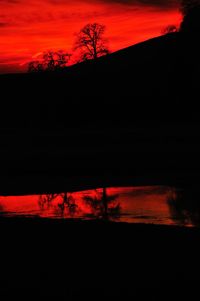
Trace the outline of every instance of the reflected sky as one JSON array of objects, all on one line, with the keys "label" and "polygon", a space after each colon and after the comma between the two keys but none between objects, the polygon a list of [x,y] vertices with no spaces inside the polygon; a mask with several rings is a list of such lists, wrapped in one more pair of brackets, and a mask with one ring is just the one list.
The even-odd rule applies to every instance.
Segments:
[{"label": "reflected sky", "polygon": [[[36,217],[86,219],[91,219],[106,218],[110,220],[119,222],[157,224],[168,225],[180,225],[181,223],[179,219],[174,217],[171,210],[172,200],[169,207],[169,200],[175,199],[175,189],[170,187],[156,186],[151,187],[123,187],[99,189],[68,193],[45,195],[14,196],[0,197],[0,215],[9,217],[16,216]],[[192,226],[191,219],[185,222],[181,225],[188,226]],[[105,205],[105,199],[106,201],[106,208]]]}]

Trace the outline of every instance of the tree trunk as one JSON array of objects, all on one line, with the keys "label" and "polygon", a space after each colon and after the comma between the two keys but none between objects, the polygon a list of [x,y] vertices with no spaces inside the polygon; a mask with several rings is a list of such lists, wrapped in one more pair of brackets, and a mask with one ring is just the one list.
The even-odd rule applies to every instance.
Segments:
[{"label": "tree trunk", "polygon": [[107,217],[108,213],[108,209],[107,198],[107,192],[105,186],[103,189],[103,194],[102,198],[103,202],[104,213],[104,217]]}]

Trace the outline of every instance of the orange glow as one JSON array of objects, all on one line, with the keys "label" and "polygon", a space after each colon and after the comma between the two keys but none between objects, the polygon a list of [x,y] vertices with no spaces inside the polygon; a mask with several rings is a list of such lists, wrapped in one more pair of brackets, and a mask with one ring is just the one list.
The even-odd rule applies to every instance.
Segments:
[{"label": "orange glow", "polygon": [[[110,51],[114,51],[147,39],[155,36],[159,36],[163,28],[169,24],[179,24],[181,18],[177,7],[159,7],[159,6],[135,4],[124,4],[119,1],[81,0],[75,1],[65,0],[45,0],[41,1],[37,0],[24,1],[26,0],[14,1],[5,0],[0,2],[0,72],[26,71],[26,64],[42,52],[48,49],[63,49],[72,52],[75,35],[84,25],[90,22],[96,22],[105,24],[107,29],[105,35],[109,42]],[[76,56],[75,54],[71,63],[75,62]]]}]

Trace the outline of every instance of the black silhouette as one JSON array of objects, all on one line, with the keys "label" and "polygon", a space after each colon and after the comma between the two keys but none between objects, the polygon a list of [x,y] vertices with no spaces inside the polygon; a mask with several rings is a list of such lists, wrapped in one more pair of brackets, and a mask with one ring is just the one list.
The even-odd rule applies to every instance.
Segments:
[{"label": "black silhouette", "polygon": [[121,209],[120,203],[115,201],[118,197],[118,195],[112,195],[108,196],[107,191],[108,190],[104,187],[102,190],[102,194],[96,191],[96,196],[94,197],[88,196],[84,196],[83,199],[87,205],[89,205],[92,211],[92,214],[97,218],[105,219],[106,220],[111,218],[116,219],[120,217]]},{"label": "black silhouette", "polygon": [[77,37],[74,48],[77,49],[81,50],[80,61],[84,61],[92,59],[95,60],[99,57],[103,56],[108,54],[109,52],[107,45],[107,42],[103,37],[105,30],[105,26],[101,24],[96,23],[92,23],[84,26],[77,35]]},{"label": "black silhouette", "polygon": [[[62,203],[60,203],[58,204],[58,208],[60,212],[61,215],[64,216],[66,212],[70,217],[74,217],[78,210],[78,205],[77,205],[75,200],[72,194],[67,193],[63,193],[59,195],[62,199]],[[66,211],[67,209],[67,213]]]},{"label": "black silhouette", "polygon": [[[73,194],[67,193],[60,193],[56,194],[50,194],[40,195],[38,200],[38,204],[41,210],[46,211],[44,210],[54,209],[55,213],[64,217],[66,213],[67,217],[68,216],[74,217],[77,212],[78,212],[79,208],[77,204],[76,205],[76,201],[72,195]],[[57,201],[56,203],[54,202]]]},{"label": "black silhouette", "polygon": [[31,61],[28,65],[28,72],[41,72],[45,71],[43,63],[39,62],[41,61],[35,60],[37,61]]},{"label": "black silhouette", "polygon": [[[173,32],[121,50],[98,59],[68,67],[67,72],[47,72],[1,76],[1,142],[0,155],[1,171],[1,195],[33,194],[41,194],[47,191],[65,191],[80,190],[84,187],[100,187],[103,178],[108,186],[124,183],[143,185],[166,185],[183,187],[185,191],[178,191],[178,197],[172,196],[168,203],[174,219],[182,225],[189,223],[199,226],[199,198],[197,189],[186,189],[190,184],[199,187],[200,157],[199,69],[198,65],[200,50],[198,44],[199,35],[194,35],[190,42],[191,30],[186,33],[186,21],[185,17],[180,32]],[[24,295],[34,295],[38,298],[36,286],[42,287],[51,295],[54,288],[57,294],[61,291],[76,291],[99,286],[98,297],[103,289],[107,292],[110,286],[116,291],[118,287],[124,288],[122,298],[128,286],[135,296],[138,291],[140,300],[143,292],[147,292],[146,300],[160,298],[160,288],[165,292],[170,292],[168,299],[172,297],[176,288],[180,299],[180,291],[184,294],[187,289],[191,300],[191,292],[199,288],[199,244],[199,229],[166,226],[101,223],[94,221],[85,222],[77,221],[30,219],[7,220],[1,217],[1,269],[0,290],[5,287],[7,292],[12,292],[15,299],[17,294],[16,286],[30,288]],[[92,199],[87,197],[86,201],[96,217],[109,219],[113,212],[119,214],[120,205],[111,203],[105,201],[107,192],[104,187],[104,192]],[[53,206],[52,197],[41,200],[41,208]],[[149,296],[151,286],[154,297]],[[95,299],[97,295],[93,294],[90,299]]]},{"label": "black silhouette", "polygon": [[57,71],[62,69],[66,67],[71,56],[68,52],[64,52],[63,50],[58,50],[60,51],[48,51],[44,53],[42,58],[41,61],[33,61],[29,63],[28,68],[28,72],[34,72],[53,71]]},{"label": "black silhouette", "polygon": [[173,191],[172,195],[169,197],[168,202],[172,218],[175,222],[177,222],[181,225],[189,225],[200,226],[200,195],[198,189],[181,189]]},{"label": "black silhouette", "polygon": [[162,30],[161,34],[162,33],[163,34],[167,34],[174,33],[178,32],[178,29],[176,25],[171,24],[167,26]]},{"label": "black silhouette", "polygon": [[194,34],[195,33],[199,33],[200,31],[200,2],[199,0],[197,1],[193,0],[195,1],[183,1],[182,9],[183,15],[183,20],[180,27],[180,31],[186,33]]},{"label": "black silhouette", "polygon": [[43,210],[50,209],[52,206],[53,201],[57,198],[59,194],[47,194],[45,195],[40,195],[38,200],[38,204],[41,210]]}]

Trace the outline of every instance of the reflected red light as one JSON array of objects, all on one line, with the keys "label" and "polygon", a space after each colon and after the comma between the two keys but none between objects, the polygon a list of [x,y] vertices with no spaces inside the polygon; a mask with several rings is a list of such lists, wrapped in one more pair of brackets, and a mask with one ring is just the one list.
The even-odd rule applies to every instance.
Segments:
[{"label": "reflected red light", "polygon": [[[18,196],[0,197],[0,206],[1,214],[12,216],[20,215],[45,217],[54,218],[79,218],[83,219],[94,218],[98,218],[99,208],[94,207],[85,201],[85,197],[89,197],[94,200],[100,203],[103,196],[103,189],[95,189],[97,190],[92,190],[76,192],[65,194],[61,194],[46,199],[50,199],[50,203],[44,202],[41,208],[41,200],[46,200],[44,195],[42,196],[35,195],[29,196]],[[111,197],[111,201],[109,204],[110,208],[116,208],[119,204],[120,210],[119,214],[110,217],[110,220],[134,223],[146,223],[165,224],[169,225],[174,223],[170,215],[169,207],[167,201],[172,190],[168,187],[127,187],[107,188],[106,191],[108,199]],[[72,204],[76,204],[76,212],[71,212],[66,204],[66,202],[63,208],[64,200],[63,195],[67,195],[68,200],[73,200]]]}]

